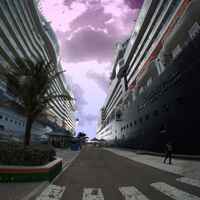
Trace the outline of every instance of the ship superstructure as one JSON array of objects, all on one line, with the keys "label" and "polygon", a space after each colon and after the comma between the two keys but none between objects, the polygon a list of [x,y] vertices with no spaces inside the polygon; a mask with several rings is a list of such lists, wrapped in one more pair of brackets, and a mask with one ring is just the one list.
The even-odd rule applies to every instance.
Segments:
[{"label": "ship superstructure", "polygon": [[[30,59],[34,64],[43,60],[47,63],[52,63],[51,67],[56,67],[57,71],[62,71],[59,56],[59,46],[54,33],[49,23],[41,14],[38,8],[38,1],[34,0],[4,0],[0,2],[0,65],[15,66],[17,58],[23,60]],[[48,111],[47,119],[58,124],[59,126],[64,128],[73,134],[75,133],[75,119],[74,112],[75,106],[73,101],[67,101],[63,99],[60,99],[53,103]],[[2,108],[0,108],[0,126],[1,132],[10,132],[22,134],[24,132],[26,120],[25,117],[18,114],[13,110]],[[57,79],[55,80],[52,89],[55,94],[68,93],[73,97],[72,92],[68,84],[63,75],[62,75]],[[6,83],[1,81],[0,84],[0,98],[14,98],[7,89]],[[33,129],[37,130],[38,134],[43,134],[47,130],[40,123],[36,123]]]},{"label": "ship superstructure", "polygon": [[[97,131],[97,139],[106,139],[109,143],[139,149],[144,149],[156,151],[162,151],[166,143],[170,141],[174,144],[176,152],[181,153],[200,153],[198,148],[200,137],[198,133],[198,125],[200,121],[198,115],[200,108],[198,101],[200,88],[199,78],[200,23],[200,1],[196,0],[145,0],[136,23],[121,59],[117,62],[118,68],[114,65],[108,97],[103,107],[104,117]],[[116,100],[112,99],[116,96]]]}]

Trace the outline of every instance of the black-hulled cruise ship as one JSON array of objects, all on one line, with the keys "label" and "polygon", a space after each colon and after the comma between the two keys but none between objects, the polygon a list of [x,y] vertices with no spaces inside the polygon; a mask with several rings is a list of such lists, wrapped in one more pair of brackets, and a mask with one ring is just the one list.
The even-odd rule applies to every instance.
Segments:
[{"label": "black-hulled cruise ship", "polygon": [[108,95],[104,105],[101,110],[100,118],[97,130],[97,139],[104,139],[109,143],[115,145],[153,151],[161,152],[167,142],[172,142],[175,153],[200,154],[200,0],[145,0],[142,7],[133,31],[129,39],[118,45],[112,72]]}]

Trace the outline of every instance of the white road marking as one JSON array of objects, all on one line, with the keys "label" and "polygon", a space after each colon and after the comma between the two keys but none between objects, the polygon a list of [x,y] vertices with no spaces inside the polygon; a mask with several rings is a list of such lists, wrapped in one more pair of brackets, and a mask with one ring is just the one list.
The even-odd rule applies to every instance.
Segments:
[{"label": "white road marking", "polygon": [[185,183],[193,186],[200,187],[200,180],[197,180],[185,177],[180,178],[176,179],[177,181]]},{"label": "white road marking", "polygon": [[168,196],[176,200],[200,200],[200,197],[198,197],[189,193],[185,192],[174,187],[162,182],[158,182],[156,183],[152,183],[151,186],[157,190],[158,190]]},{"label": "white road marking", "polygon": [[65,186],[61,187],[62,186],[52,185],[52,184],[48,186],[40,195],[40,196],[35,199],[37,200],[60,200],[66,188]]},{"label": "white road marking", "polygon": [[82,200],[104,200],[104,197],[101,189],[99,188],[84,188],[83,193],[83,195]]},{"label": "white road marking", "polygon": [[150,200],[145,196],[136,188],[132,186],[128,187],[120,187],[119,190],[125,198],[125,200]]}]

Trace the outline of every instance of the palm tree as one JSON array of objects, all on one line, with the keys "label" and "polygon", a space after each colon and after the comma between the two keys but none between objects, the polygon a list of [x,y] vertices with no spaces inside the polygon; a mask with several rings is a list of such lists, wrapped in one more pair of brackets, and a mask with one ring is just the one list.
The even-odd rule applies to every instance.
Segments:
[{"label": "palm tree", "polygon": [[31,130],[33,122],[43,113],[51,106],[51,102],[56,101],[59,99],[68,100],[73,100],[67,91],[61,94],[56,94],[54,89],[53,91],[52,85],[60,75],[64,71],[58,71],[57,68],[50,63],[46,63],[42,61],[35,63],[29,60],[22,60],[18,59],[15,66],[10,67],[6,66],[0,66],[0,78],[4,80],[7,84],[8,89],[15,97],[15,99],[10,99],[6,101],[1,102],[1,105],[8,106],[18,109],[16,110],[26,116],[26,123],[24,141],[25,146],[30,144],[31,136]]}]

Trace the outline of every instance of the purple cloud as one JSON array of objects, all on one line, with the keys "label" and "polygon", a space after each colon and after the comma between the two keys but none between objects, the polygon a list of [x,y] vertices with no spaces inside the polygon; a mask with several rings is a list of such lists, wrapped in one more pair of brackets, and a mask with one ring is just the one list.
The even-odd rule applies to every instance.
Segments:
[{"label": "purple cloud", "polygon": [[125,3],[132,9],[137,9],[141,8],[143,1],[144,0],[124,0]]},{"label": "purple cloud", "polygon": [[139,13],[139,9],[134,9],[136,10],[130,10],[126,13],[127,14],[123,16],[122,19],[123,22],[125,27],[127,27],[127,29],[131,30],[133,27],[136,21],[137,17]]},{"label": "purple cloud", "polygon": [[112,18],[112,14],[104,13],[104,8],[101,6],[97,6],[99,7],[95,9],[91,8],[87,9],[84,13],[71,22],[70,25],[71,29],[74,30],[81,27],[87,26],[91,26],[95,28],[105,28],[105,22]]},{"label": "purple cloud", "polygon": [[95,122],[98,118],[98,116],[96,115],[90,114],[88,114],[84,116],[84,121],[90,124],[91,123]]},{"label": "purple cloud", "polygon": [[99,74],[93,71],[88,71],[90,72],[87,72],[86,76],[88,77],[86,78],[93,79],[99,87],[100,88],[106,93],[107,93],[109,84],[109,80],[107,76],[103,73],[104,74]]},{"label": "purple cloud", "polygon": [[113,47],[116,41],[117,40],[108,34],[100,30],[96,30],[91,28],[92,27],[84,27],[86,28],[82,28],[73,34],[70,40],[65,40],[65,43],[63,44],[62,51],[62,57],[64,58],[65,62],[79,62],[91,60],[96,60],[100,62],[103,61],[109,61],[113,54]]},{"label": "purple cloud", "polygon": [[72,88],[76,101],[76,106],[77,110],[81,112],[83,111],[83,107],[88,104],[84,97],[84,90],[77,84],[72,83],[74,84],[72,84]]},{"label": "purple cloud", "polygon": [[[116,1],[112,0],[108,1],[100,0],[65,0],[64,3],[65,6],[71,6],[74,2],[84,3],[87,7],[87,9],[77,17],[71,21],[69,25],[70,31],[63,32],[57,30],[57,35],[60,42],[61,56],[65,62],[80,62],[92,60],[96,60],[99,62],[106,62],[111,60],[114,52],[113,48],[116,42],[117,41],[125,39],[129,33],[132,28],[132,25],[138,14],[137,9],[132,10],[125,6],[125,4],[120,1]],[[121,9],[120,17],[115,16],[116,13],[115,8]],[[140,5],[139,1],[133,1],[132,6],[136,6],[136,9]],[[131,1],[126,0],[126,4],[130,4]]]},{"label": "purple cloud", "polygon": [[64,6],[66,6],[70,7],[71,5],[75,0],[64,0],[63,3]]},{"label": "purple cloud", "polygon": [[[116,41],[125,39],[130,32],[135,19],[137,18],[138,13],[138,9],[132,10],[125,7],[124,8],[124,4],[119,4],[119,7],[123,7],[121,17],[117,17],[113,15],[112,10],[105,11],[107,5],[98,0],[94,1],[79,1],[80,2],[84,2],[89,5],[85,12],[80,15],[70,23],[70,29],[72,30],[60,35],[61,41],[61,55],[64,59],[65,62],[79,62],[91,60],[96,60],[99,62],[105,61],[109,61],[113,56],[113,46],[115,45]],[[69,33],[72,35],[69,37]],[[95,4],[95,9],[93,8]]]},{"label": "purple cloud", "polygon": [[80,119],[79,122],[79,126],[84,126],[86,124],[90,124],[97,120],[97,115],[90,114],[86,114],[84,111],[84,107],[89,103],[85,100],[84,95],[84,91],[78,84],[72,83],[72,88],[76,101],[76,108],[78,112],[78,116],[76,116]]},{"label": "purple cloud", "polygon": [[78,84],[72,83],[72,88],[76,101],[76,109],[78,113],[78,116],[75,117],[78,117],[79,121],[79,126],[84,126],[85,122],[84,108],[84,106],[86,106],[88,104],[84,97],[84,91]]}]

